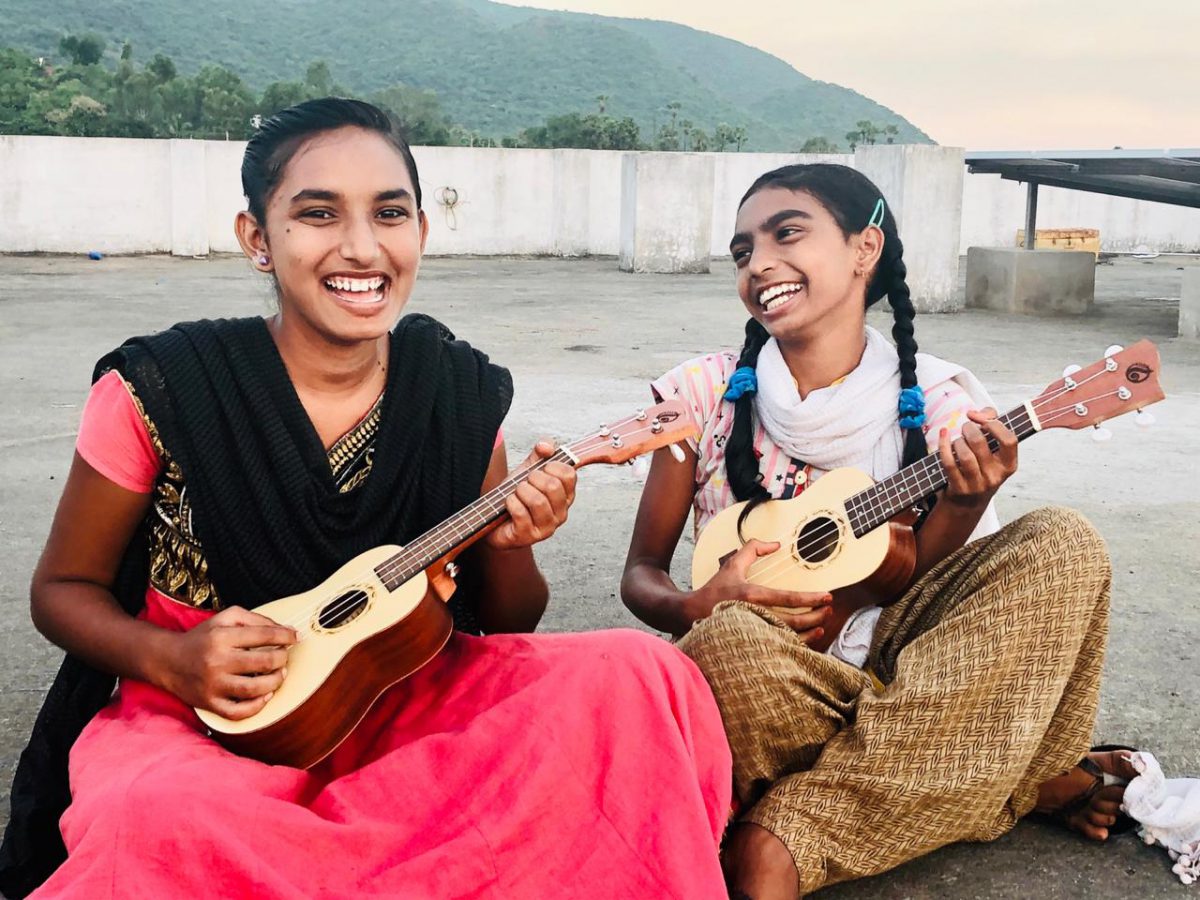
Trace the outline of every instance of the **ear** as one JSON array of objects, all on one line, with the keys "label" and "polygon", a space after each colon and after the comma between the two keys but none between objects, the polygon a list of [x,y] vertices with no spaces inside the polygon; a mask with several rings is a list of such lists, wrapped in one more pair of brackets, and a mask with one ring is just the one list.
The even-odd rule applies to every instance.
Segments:
[{"label": "ear", "polygon": [[[272,271],[274,266],[270,258],[270,254],[266,231],[249,211],[242,210],[238,213],[235,222],[235,234],[243,251],[258,270],[265,272]],[[263,256],[269,260],[265,265],[261,261]]]},{"label": "ear", "polygon": [[885,241],[885,237],[879,226],[871,225],[855,236],[855,257],[856,269],[862,272],[868,282],[877,266],[882,253]]},{"label": "ear", "polygon": [[422,255],[424,254],[429,231],[429,220],[423,208],[419,213],[420,241],[420,251]]}]

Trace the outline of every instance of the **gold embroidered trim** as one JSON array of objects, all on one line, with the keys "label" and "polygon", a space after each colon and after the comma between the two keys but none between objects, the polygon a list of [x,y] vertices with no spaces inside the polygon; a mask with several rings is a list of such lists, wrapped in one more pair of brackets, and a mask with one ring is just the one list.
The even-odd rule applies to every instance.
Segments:
[{"label": "gold embroidered trim", "polygon": [[[155,452],[163,462],[163,468],[156,481],[153,491],[150,534],[150,586],[176,600],[202,609],[219,610],[223,607],[218,593],[208,577],[208,564],[201,544],[192,531],[191,509],[182,471],[163,445],[158,431],[132,386],[117,372],[146,427]],[[334,480],[348,476],[338,490],[344,494],[361,485],[371,471],[375,448],[370,445],[379,430],[382,401],[382,394],[364,419],[330,448],[328,457]]]},{"label": "gold embroidered trim", "polygon": [[366,448],[366,458],[362,460],[362,470],[355,472],[346,483],[340,486],[339,491],[345,493],[362,483],[371,469],[373,458],[373,448],[367,448],[377,434],[381,417],[382,393],[372,407],[360,422],[330,448],[327,453],[333,477],[336,482],[345,474],[345,470],[363,455],[364,448]]}]

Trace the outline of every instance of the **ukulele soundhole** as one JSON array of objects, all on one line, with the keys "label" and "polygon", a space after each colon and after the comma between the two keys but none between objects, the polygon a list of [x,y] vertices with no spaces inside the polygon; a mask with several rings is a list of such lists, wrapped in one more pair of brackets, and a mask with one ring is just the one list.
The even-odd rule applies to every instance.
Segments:
[{"label": "ukulele soundhole", "polygon": [[803,562],[811,564],[824,562],[834,555],[839,546],[840,530],[837,522],[829,517],[821,516],[810,520],[801,529],[796,541],[796,552]]},{"label": "ukulele soundhole", "polygon": [[359,589],[354,589],[341,594],[324,605],[318,614],[317,619],[318,626],[324,630],[334,630],[347,624],[359,616],[367,608],[370,598],[366,591]]}]

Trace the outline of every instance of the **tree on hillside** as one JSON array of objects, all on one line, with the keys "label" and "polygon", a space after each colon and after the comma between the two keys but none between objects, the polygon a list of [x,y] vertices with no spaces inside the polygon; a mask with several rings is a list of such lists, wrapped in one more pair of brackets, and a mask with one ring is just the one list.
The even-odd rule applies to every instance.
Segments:
[{"label": "tree on hillside", "polygon": [[713,134],[713,149],[719,152],[724,152],[727,146],[733,143],[732,136],[733,128],[726,123],[722,122],[715,127]]},{"label": "tree on hillside", "polygon": [[569,113],[548,118],[544,124],[523,130],[515,139],[509,139],[505,146],[521,146],[539,148],[566,148],[616,150],[632,150],[640,148],[640,133],[636,122],[629,117],[617,118],[609,115]]},{"label": "tree on hillside", "polygon": [[311,89],[307,84],[295,81],[276,81],[266,86],[258,106],[259,113],[265,117],[270,116],[288,107],[312,98],[315,96]]},{"label": "tree on hillside", "polygon": [[106,45],[104,39],[95,34],[88,34],[83,36],[67,36],[62,38],[59,43],[59,49],[62,54],[70,59],[74,65],[94,65],[100,62]]},{"label": "tree on hillside", "polygon": [[881,137],[885,138],[887,144],[893,144],[899,132],[898,126],[891,124],[883,126],[868,120],[859,120],[855,130],[847,133],[845,137],[849,143],[852,152],[859,145],[875,145]]},{"label": "tree on hillside", "polygon": [[80,94],[73,97],[66,108],[52,110],[46,114],[47,121],[59,126],[62,134],[74,136],[97,136],[102,133],[102,122],[106,114],[105,106],[88,96]]},{"label": "tree on hillside", "polygon": [[202,128],[199,137],[235,139],[245,139],[249,136],[255,104],[255,99],[238,75],[223,67],[210,65],[203,67],[194,80],[199,93]]},{"label": "tree on hillside", "polygon": [[823,135],[814,137],[808,138],[801,147],[799,152],[804,153],[840,153],[840,147]]},{"label": "tree on hillside", "polygon": [[311,89],[314,97],[325,97],[334,94],[335,90],[331,73],[328,64],[324,61],[315,61],[307,67],[305,78],[305,85]]},{"label": "tree on hillside", "polygon": [[176,67],[173,61],[168,57],[158,52],[145,67],[158,84],[163,84],[175,78],[177,73]]},{"label": "tree on hillside", "polygon": [[371,99],[376,104],[391,111],[403,125],[408,141],[418,145],[444,145],[450,143],[452,124],[442,110],[439,99],[434,91],[418,89],[404,84],[399,84],[376,93]]}]

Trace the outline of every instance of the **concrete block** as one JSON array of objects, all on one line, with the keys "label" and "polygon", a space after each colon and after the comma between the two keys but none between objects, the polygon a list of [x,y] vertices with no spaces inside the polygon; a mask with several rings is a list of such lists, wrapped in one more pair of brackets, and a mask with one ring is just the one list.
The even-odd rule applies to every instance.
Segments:
[{"label": "concrete block", "polygon": [[170,143],[171,229],[170,250],[174,256],[206,256],[209,252],[205,144],[201,141],[172,139]]},{"label": "concrete block", "polygon": [[1189,268],[1184,270],[1179,312],[1178,332],[1180,338],[1196,341],[1200,341],[1200,268]]},{"label": "concrete block", "polygon": [[553,150],[552,189],[551,254],[566,257],[586,256],[588,252],[591,176],[589,154],[587,150],[567,149]]},{"label": "concrete block", "polygon": [[968,249],[965,300],[967,307],[1018,313],[1047,314],[1084,314],[1092,309],[1095,292],[1095,255],[1085,251],[1031,250],[1011,248],[992,248],[972,247]]},{"label": "concrete block", "polygon": [[711,155],[674,153],[630,153],[622,162],[620,270],[630,272],[663,273],[706,273],[710,271],[710,249],[712,237],[714,161]]},{"label": "concrete block", "polygon": [[962,307],[958,292],[959,249],[961,240],[964,167],[964,149],[931,145],[866,145],[855,150],[855,167],[878,186],[897,219],[908,274],[907,281],[917,312],[952,312]]}]

